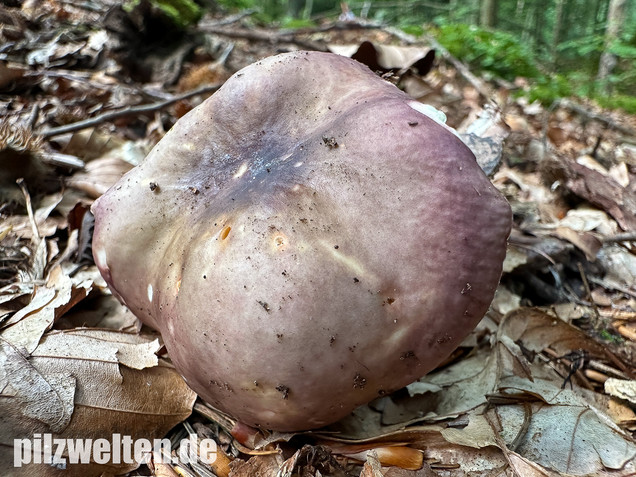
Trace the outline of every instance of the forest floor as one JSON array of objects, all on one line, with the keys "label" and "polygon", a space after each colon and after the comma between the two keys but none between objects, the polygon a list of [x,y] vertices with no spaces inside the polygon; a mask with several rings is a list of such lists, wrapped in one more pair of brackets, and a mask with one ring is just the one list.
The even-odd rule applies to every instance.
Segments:
[{"label": "forest floor", "polygon": [[[351,21],[326,23],[320,28],[291,31],[255,27],[246,15],[208,15],[182,32],[143,0],[129,12],[106,0],[85,3],[50,0],[0,5],[0,360],[0,474],[9,475],[304,476],[475,476],[636,475],[636,117],[565,99],[547,107],[523,99],[524,79],[511,84],[479,78],[427,36],[416,39],[390,28]],[[326,429],[308,433],[280,433],[246,428],[196,398],[174,371],[161,341],[112,296],[91,259],[91,203],[141,160],[178,119],[213,93],[234,72],[263,57],[299,49],[334,51],[363,61],[416,99],[440,109],[476,153],[483,168],[511,205],[515,216],[502,279],[490,311],[461,347],[437,370],[404,389],[359,408],[352,416]],[[100,438],[116,433],[136,437],[169,438],[176,444],[191,433],[218,441],[219,453],[215,463],[121,465],[93,463],[63,471],[55,466],[13,468],[13,440],[48,432],[67,438]]]}]

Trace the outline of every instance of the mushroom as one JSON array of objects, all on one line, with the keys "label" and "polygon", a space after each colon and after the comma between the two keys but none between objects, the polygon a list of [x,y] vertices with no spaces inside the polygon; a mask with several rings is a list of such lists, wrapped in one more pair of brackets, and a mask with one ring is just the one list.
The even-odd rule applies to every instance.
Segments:
[{"label": "mushroom", "polygon": [[405,386],[435,368],[460,344],[487,311],[500,278],[511,221],[510,206],[479,168],[472,153],[450,129],[423,114],[426,108],[352,59],[324,52],[294,52],[267,58],[240,70],[215,94],[176,123],[143,162],[95,202],[94,259],[111,290],[146,324],[160,330],[174,365],[201,398],[248,425],[288,431],[316,428],[335,422],[358,406]]}]

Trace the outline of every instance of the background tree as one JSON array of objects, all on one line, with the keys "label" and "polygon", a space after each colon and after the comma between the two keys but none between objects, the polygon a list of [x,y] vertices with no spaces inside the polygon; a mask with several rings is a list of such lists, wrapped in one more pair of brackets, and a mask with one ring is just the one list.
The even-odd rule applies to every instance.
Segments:
[{"label": "background tree", "polygon": [[617,56],[612,50],[613,43],[617,40],[622,29],[626,16],[626,10],[627,0],[611,0],[609,6],[609,12],[607,18],[607,24],[606,28],[604,48],[600,58],[597,78],[601,83],[601,87],[605,93],[609,93],[610,89],[610,83],[606,80],[617,64]]},{"label": "background tree", "polygon": [[493,28],[496,26],[497,12],[497,0],[482,0],[481,4],[480,15],[480,25],[487,28]]},{"label": "background tree", "polygon": [[[454,55],[465,62],[478,73],[484,72],[511,82],[517,77],[525,77],[530,85],[525,92],[531,99],[549,103],[560,97],[577,96],[596,99],[602,106],[619,107],[636,112],[636,18],[636,0],[351,0],[345,3],[355,17],[401,28],[408,33],[418,35],[425,32],[433,35]],[[277,22],[279,26],[291,28],[315,25],[327,18],[336,19],[342,12],[341,0],[215,0],[220,4],[242,8],[250,7],[260,11],[254,17],[265,23]]]}]

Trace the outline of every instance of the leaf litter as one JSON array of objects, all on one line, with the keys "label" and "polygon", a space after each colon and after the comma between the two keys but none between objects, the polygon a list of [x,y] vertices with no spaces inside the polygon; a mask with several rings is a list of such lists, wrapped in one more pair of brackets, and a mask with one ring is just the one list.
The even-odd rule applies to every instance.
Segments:
[{"label": "leaf litter", "polygon": [[[347,23],[291,32],[256,28],[247,15],[231,18],[209,15],[187,34],[163,62],[139,57],[150,75],[140,76],[120,48],[139,48],[140,37],[152,44],[152,29],[145,16],[97,0],[95,11],[52,0],[38,11],[25,1],[21,9],[3,6],[22,27],[5,31],[15,37],[0,61],[0,163],[21,156],[23,169],[0,173],[0,469],[13,469],[13,475],[34,475],[11,467],[13,437],[30,438],[39,431],[70,438],[100,438],[116,433],[136,437],[177,439],[191,432],[218,441],[219,461],[209,467],[201,461],[187,468],[155,462],[143,467],[92,463],[79,469],[40,468],[38,475],[81,475],[354,476],[364,477],[626,475],[635,474],[636,253],[634,117],[562,99],[550,109],[514,96],[475,76],[434,42],[421,41],[384,27]],[[160,337],[148,330],[110,294],[90,259],[90,203],[142,158],[178,118],[198,104],[233,72],[261,57],[308,46],[367,58],[386,79],[397,83],[416,99],[438,108],[478,157],[483,168],[511,203],[516,218],[502,280],[490,313],[442,367],[403,389],[360,408],[343,421],[316,432],[289,434],[247,428],[199,401],[171,366]],[[128,16],[141,27],[136,33],[119,26],[113,31],[94,26]],[[61,18],[95,27],[87,34],[72,29],[61,35]]]}]

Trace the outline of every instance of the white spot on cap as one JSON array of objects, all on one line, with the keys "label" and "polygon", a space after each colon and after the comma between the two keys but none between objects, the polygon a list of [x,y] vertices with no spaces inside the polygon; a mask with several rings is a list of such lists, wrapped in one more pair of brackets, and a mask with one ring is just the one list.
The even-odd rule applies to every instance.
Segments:
[{"label": "white spot on cap", "polygon": [[335,248],[332,242],[322,240],[319,242],[330,255],[334,259],[348,268],[354,275],[361,276],[371,279],[373,278],[372,274],[366,270],[360,261],[352,255],[347,255],[339,248]]},{"label": "white spot on cap", "polygon": [[153,298],[153,289],[152,284],[148,284],[147,292],[148,296],[149,303],[150,302],[152,302]]},{"label": "white spot on cap", "polygon": [[292,153],[291,152],[283,156],[279,159],[280,162],[285,161],[291,157],[292,155]]},{"label": "white spot on cap", "polygon": [[235,174],[234,174],[233,178],[237,179],[243,176],[248,169],[248,167],[246,163],[243,163],[239,168]]},{"label": "white spot on cap", "polygon": [[108,268],[107,264],[106,253],[105,249],[101,248],[95,250],[95,261],[99,268],[106,269]]},{"label": "white spot on cap", "polygon": [[412,100],[406,103],[413,109],[426,116],[430,118],[451,132],[456,136],[461,139],[461,138],[455,129],[447,125],[446,124],[447,117],[443,112],[437,109],[430,105],[424,104],[418,101]]},{"label": "white spot on cap", "polygon": [[410,107],[419,112],[427,116],[432,119],[441,124],[445,124],[447,119],[445,114],[441,111],[437,109],[430,105],[424,104],[418,101],[413,100],[407,103]]},{"label": "white spot on cap", "polygon": [[300,161],[296,163],[295,162],[294,167],[299,167],[303,165],[303,163],[304,162]]}]

